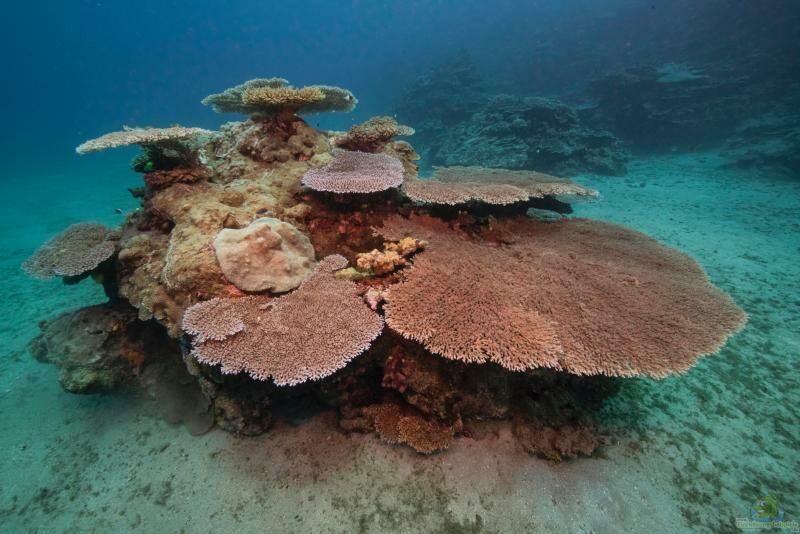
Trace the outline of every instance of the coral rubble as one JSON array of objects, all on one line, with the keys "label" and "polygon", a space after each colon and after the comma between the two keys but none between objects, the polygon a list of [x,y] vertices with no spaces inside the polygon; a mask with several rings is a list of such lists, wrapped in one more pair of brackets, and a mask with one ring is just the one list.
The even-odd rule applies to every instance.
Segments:
[{"label": "coral rubble", "polygon": [[[137,194],[142,204],[116,232],[93,224],[76,225],[49,241],[23,265],[33,276],[60,276],[67,280],[91,274],[104,279],[111,302],[69,314],[43,324],[43,333],[30,347],[35,356],[61,366],[63,387],[71,391],[102,390],[133,382],[156,388],[180,419],[186,406],[203,408],[191,426],[202,432],[212,416],[219,427],[245,436],[270,429],[275,403],[314,403],[337,410],[342,430],[375,431],[387,442],[405,444],[426,455],[446,448],[459,435],[477,435],[482,420],[509,419],[524,450],[555,460],[590,454],[605,441],[593,417],[620,377],[649,376],[658,378],[688,370],[702,355],[715,352],[746,318],[727,295],[714,287],[694,260],[637,232],[611,224],[579,219],[545,222],[525,215],[527,208],[568,213],[570,200],[597,197],[597,192],[561,178],[526,169],[542,164],[545,170],[621,165],[610,152],[615,140],[584,130],[573,112],[554,102],[512,97],[493,97],[478,111],[445,105],[467,150],[460,156],[442,144],[439,159],[473,165],[437,168],[433,179],[418,178],[415,148],[392,137],[412,133],[387,116],[374,118],[343,133],[317,131],[298,115],[323,111],[350,111],[356,102],[349,90],[319,85],[295,88],[281,78],[252,80],[203,100],[217,111],[248,114],[246,121],[224,125],[219,132],[158,133],[151,130],[129,130],[86,145],[81,152],[128,143],[143,146],[135,166],[144,172],[144,184]],[[194,384],[186,395],[163,395],[168,378]],[[430,98],[444,98],[454,82],[427,81]],[[456,79],[473,80],[468,63],[450,65]],[[146,380],[133,380],[151,359],[170,363],[148,366]]]}]

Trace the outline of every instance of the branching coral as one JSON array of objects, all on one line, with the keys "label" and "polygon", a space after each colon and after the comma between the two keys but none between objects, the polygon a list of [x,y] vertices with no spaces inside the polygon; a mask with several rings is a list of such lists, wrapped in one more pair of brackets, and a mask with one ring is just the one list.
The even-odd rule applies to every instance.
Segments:
[{"label": "branching coral", "polygon": [[689,369],[701,355],[716,352],[730,335],[743,326],[745,315],[726,294],[711,285],[700,267],[689,257],[639,233],[611,224],[585,220],[567,220],[546,225],[523,218],[496,224],[511,244],[500,246],[445,229],[443,223],[419,217],[407,221],[395,216],[387,222],[383,234],[395,239],[403,235],[425,236],[431,244],[418,256],[403,282],[388,289],[384,308],[388,325],[403,336],[420,342],[436,354],[466,362],[492,361],[514,371],[546,366],[574,374],[663,377]]},{"label": "branching coral", "polygon": [[424,247],[426,243],[420,240],[409,237],[405,237],[398,242],[393,243],[391,242],[384,243],[384,250],[382,251],[375,249],[367,253],[361,253],[356,256],[356,266],[363,271],[368,271],[378,275],[388,274],[407,264],[406,258]]},{"label": "branching coral", "polygon": [[448,448],[454,437],[454,428],[450,426],[432,418],[427,418],[412,408],[404,407],[397,403],[390,402],[366,408],[367,413],[373,417],[373,423],[376,430],[383,440],[393,444],[407,444],[419,453],[428,454]]},{"label": "branching coral", "polygon": [[37,278],[64,277],[70,277],[79,276],[95,269],[104,261],[111,257],[115,250],[116,242],[111,239],[112,235],[109,229],[100,224],[90,223],[80,223],[72,225],[46,242],[30,257],[22,265],[23,269],[30,275]]},{"label": "branching coral", "polygon": [[[248,297],[230,299],[210,305],[198,304],[187,312],[188,322],[184,325],[188,331],[197,332],[192,351],[200,362],[220,366],[223,373],[231,374],[244,371],[259,380],[272,379],[277,385],[293,385],[322,378],[345,366],[350,360],[367,349],[383,328],[383,319],[365,305],[355,284],[334,278],[332,272],[348,265],[342,256],[329,256],[320,262],[312,275],[294,292],[271,301],[268,297]],[[238,329],[239,321],[245,324],[242,329]]]},{"label": "branching coral", "polygon": [[312,169],[306,172],[302,180],[302,184],[316,191],[344,194],[351,193],[375,193],[400,186],[403,181],[404,169],[400,160],[385,154],[375,154],[363,152],[334,149],[332,153],[334,158],[324,166]]},{"label": "branching coral", "polygon": [[78,154],[82,154],[130,145],[154,145],[174,141],[191,139],[201,136],[210,136],[213,132],[200,128],[190,128],[179,126],[174,126],[166,128],[130,128],[126,127],[120,131],[109,133],[97,138],[84,142],[75,149]]},{"label": "branching coral", "polygon": [[243,291],[262,291],[269,290],[280,293],[296,288],[311,272],[315,260],[314,249],[309,239],[291,224],[272,218],[259,218],[243,229],[222,229],[214,240],[215,253],[221,268],[227,279]]},{"label": "branching coral", "polygon": [[366,152],[376,152],[382,149],[384,145],[390,141],[396,136],[409,136],[414,134],[414,129],[407,126],[399,125],[392,117],[384,116],[372,118],[363,123],[355,125],[343,136],[336,140],[336,145],[349,150],[354,150]]},{"label": "branching coral", "polygon": [[351,92],[335,86],[317,85],[300,88],[291,87],[286,79],[279,78],[255,79],[225,90],[221,93],[209,95],[202,100],[202,104],[212,106],[214,110],[220,113],[266,114],[271,115],[285,111],[301,114],[307,114],[337,111],[350,112],[358,102]]},{"label": "branching coral", "polygon": [[435,167],[435,174],[431,180],[407,180],[403,187],[405,194],[413,201],[425,204],[438,204],[457,205],[475,201],[495,205],[505,205],[529,200],[533,198],[558,197],[579,197],[592,198],[597,196],[597,192],[573,183],[570,180],[532,171],[519,171],[478,167]]}]

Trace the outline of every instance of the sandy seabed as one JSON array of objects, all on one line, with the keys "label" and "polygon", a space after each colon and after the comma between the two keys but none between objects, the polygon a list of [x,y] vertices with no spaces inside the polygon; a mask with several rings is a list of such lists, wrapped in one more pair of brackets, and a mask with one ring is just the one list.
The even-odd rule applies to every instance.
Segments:
[{"label": "sandy seabed", "polygon": [[43,240],[73,222],[89,219],[116,225],[123,219],[113,209],[135,207],[124,188],[136,185],[136,176],[109,177],[105,168],[84,173],[79,180],[66,176],[11,178],[0,182],[6,203],[0,223],[0,310],[0,415],[4,424],[0,447],[0,530],[4,532],[643,532],[736,532],[735,517],[748,517],[751,503],[768,492],[777,496],[789,520],[800,519],[800,386],[800,182],[753,171],[721,171],[714,153],[636,159],[625,178],[582,176],[576,180],[601,191],[600,201],[576,206],[576,215],[626,224],[693,255],[716,284],[728,291],[749,315],[749,323],[718,355],[705,359],[687,374],[661,381],[630,379],[603,411],[603,428],[614,439],[597,457],[556,464],[530,457],[514,442],[508,424],[490,424],[480,436],[459,438],[447,452],[424,458],[405,448],[386,445],[371,436],[338,433],[333,414],[295,415],[280,419],[271,433],[255,438],[237,438],[217,429],[199,437],[161,420],[149,399],[129,393],[77,397],[60,390],[56,368],[38,363],[26,352],[26,344],[37,332],[37,322],[67,310],[103,301],[102,289],[89,282],[70,287],[27,279],[18,266]]}]

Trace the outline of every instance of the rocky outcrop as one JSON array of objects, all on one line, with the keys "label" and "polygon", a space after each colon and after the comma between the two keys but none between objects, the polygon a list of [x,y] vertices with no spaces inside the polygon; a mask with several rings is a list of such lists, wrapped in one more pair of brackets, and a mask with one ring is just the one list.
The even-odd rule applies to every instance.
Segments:
[{"label": "rocky outcrop", "polygon": [[168,337],[164,328],[156,322],[144,322],[137,319],[135,310],[127,304],[117,303],[89,307],[66,313],[40,324],[41,334],[29,343],[29,351],[39,361],[56,365],[59,369],[59,381],[65,390],[75,393],[88,393],[113,390],[130,383],[146,364],[181,354],[177,342]]}]

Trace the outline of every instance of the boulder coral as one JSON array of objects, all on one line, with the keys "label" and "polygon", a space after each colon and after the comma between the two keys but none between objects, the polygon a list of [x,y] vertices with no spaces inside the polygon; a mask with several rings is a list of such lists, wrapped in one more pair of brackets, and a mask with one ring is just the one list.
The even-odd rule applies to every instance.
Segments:
[{"label": "boulder coral", "polygon": [[274,218],[258,218],[243,229],[224,228],[220,231],[214,241],[214,250],[223,273],[235,286],[244,291],[253,292],[271,291],[277,293],[282,293],[295,288],[311,273],[315,262],[314,250],[309,238],[292,225]]}]

